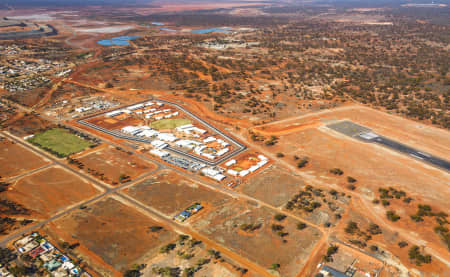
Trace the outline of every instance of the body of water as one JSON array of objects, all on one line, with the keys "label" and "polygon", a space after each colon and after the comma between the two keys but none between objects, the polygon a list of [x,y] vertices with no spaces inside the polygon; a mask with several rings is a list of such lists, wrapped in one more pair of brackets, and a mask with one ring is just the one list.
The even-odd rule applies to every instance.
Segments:
[{"label": "body of water", "polygon": [[188,32],[199,34],[204,34],[214,32],[231,33],[231,30],[227,28],[210,28],[208,29],[192,30]]},{"label": "body of water", "polygon": [[101,40],[97,41],[97,43],[103,46],[126,46],[130,45],[129,41],[135,39],[139,38],[139,36],[118,36],[120,37],[116,37],[109,39],[105,40]]}]

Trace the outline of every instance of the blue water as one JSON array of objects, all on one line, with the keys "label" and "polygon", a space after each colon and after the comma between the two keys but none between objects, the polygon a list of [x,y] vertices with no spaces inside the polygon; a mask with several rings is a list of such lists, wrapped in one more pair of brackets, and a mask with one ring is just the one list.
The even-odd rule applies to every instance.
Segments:
[{"label": "blue water", "polygon": [[131,40],[139,38],[139,36],[118,36],[120,37],[115,37],[111,39],[97,41],[97,43],[103,46],[126,46],[130,45],[129,40]]},{"label": "blue water", "polygon": [[159,22],[152,22],[152,25],[160,26],[164,26],[166,24]]},{"label": "blue water", "polygon": [[115,37],[111,39],[113,40],[131,40],[139,38],[139,36],[118,36],[120,37]]},{"label": "blue water", "polygon": [[214,32],[231,33],[231,30],[223,28],[209,28],[211,29],[207,29],[193,30],[189,31],[189,32],[199,34],[204,34]]}]

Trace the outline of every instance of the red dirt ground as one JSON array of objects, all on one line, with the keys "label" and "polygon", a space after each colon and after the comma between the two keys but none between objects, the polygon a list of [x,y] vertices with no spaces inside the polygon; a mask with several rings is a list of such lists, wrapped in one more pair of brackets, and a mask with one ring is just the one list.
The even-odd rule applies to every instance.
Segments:
[{"label": "red dirt ground", "polygon": [[53,214],[81,201],[88,199],[100,192],[90,184],[69,172],[59,167],[55,166],[25,177],[19,180],[11,186],[6,195],[10,199],[23,205],[41,217],[46,218]]},{"label": "red dirt ground", "polygon": [[86,155],[81,155],[74,157],[85,165],[84,171],[88,172],[88,168],[104,174],[102,181],[112,184],[114,182],[119,183],[119,179],[122,174],[129,176],[131,181],[136,178],[147,172],[154,170],[157,166],[155,164],[142,160],[134,154],[129,154],[124,151],[118,150],[113,147],[109,146],[98,151],[94,151]]},{"label": "red dirt ground", "polygon": [[[175,234],[164,226],[144,215],[133,208],[124,204],[113,198],[108,198],[92,204],[83,210],[77,210],[70,214],[56,221],[51,228],[58,233],[61,239],[71,242],[79,242],[83,248],[75,250],[90,262],[90,264],[96,271],[110,276],[111,272],[96,259],[100,258],[107,264],[113,267],[115,271],[123,272],[134,264],[144,263],[159,250],[161,246],[167,244],[175,239]],[[161,226],[165,228],[157,232],[151,232],[148,228],[152,226]]]},{"label": "red dirt ground", "polygon": [[6,139],[0,140],[0,177],[7,178],[17,176],[31,170],[39,168],[50,163],[45,160],[36,154],[28,150],[22,146],[11,141],[5,138]]}]

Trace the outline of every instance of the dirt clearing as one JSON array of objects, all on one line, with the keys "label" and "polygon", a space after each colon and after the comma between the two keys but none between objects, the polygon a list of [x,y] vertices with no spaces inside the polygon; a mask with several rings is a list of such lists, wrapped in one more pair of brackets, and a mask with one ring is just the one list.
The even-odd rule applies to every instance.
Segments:
[{"label": "dirt clearing", "polygon": [[37,169],[50,163],[36,154],[28,150],[22,146],[5,138],[0,137],[0,177],[7,178],[17,176],[31,170]]},{"label": "dirt clearing", "polygon": [[299,176],[295,176],[286,169],[274,165],[274,166],[260,172],[238,187],[237,189],[248,195],[277,207],[284,205],[304,184],[303,180]]},{"label": "dirt clearing", "polygon": [[156,165],[150,162],[144,161],[131,152],[131,154],[123,150],[119,150],[110,146],[99,151],[94,151],[88,155],[84,155],[74,158],[84,165],[83,170],[97,178],[107,183],[113,184],[117,184],[123,181],[129,181],[134,179],[149,171],[156,169]]},{"label": "dirt clearing", "polygon": [[[147,259],[158,252],[161,246],[175,240],[176,235],[157,222],[144,215],[133,208],[124,204],[117,200],[112,198],[108,198],[93,204],[82,210],[77,210],[70,214],[56,221],[51,228],[52,232],[58,234],[60,240],[64,240],[72,243],[79,242],[82,247],[76,250],[88,263],[92,267],[98,272],[102,272],[107,276],[112,276],[111,272],[101,263],[103,262],[120,272],[127,270],[134,264],[146,263]],[[164,228],[155,232],[151,231],[152,226],[159,226]]]},{"label": "dirt clearing", "polygon": [[127,193],[141,202],[149,206],[153,207],[169,216],[173,216],[196,202],[200,203],[208,209],[208,206],[218,206],[229,200],[231,198],[222,194],[203,187],[197,183],[170,170],[165,170],[159,172],[155,175],[136,185],[128,189]]},{"label": "dirt clearing", "polygon": [[306,261],[315,244],[321,237],[319,230],[309,226],[302,230],[296,229],[299,222],[290,218],[285,218],[280,221],[273,219],[276,213],[272,210],[264,207],[259,207],[254,203],[244,202],[233,200],[198,218],[192,224],[197,230],[210,238],[224,245],[244,257],[245,257],[261,266],[270,269],[275,263],[280,265],[279,271],[281,276],[296,276]]},{"label": "dirt clearing", "polygon": [[25,177],[19,180],[14,184],[10,188],[7,192],[7,198],[21,204],[35,213],[45,218],[75,204],[88,199],[99,193],[92,185],[64,169],[55,166]]}]

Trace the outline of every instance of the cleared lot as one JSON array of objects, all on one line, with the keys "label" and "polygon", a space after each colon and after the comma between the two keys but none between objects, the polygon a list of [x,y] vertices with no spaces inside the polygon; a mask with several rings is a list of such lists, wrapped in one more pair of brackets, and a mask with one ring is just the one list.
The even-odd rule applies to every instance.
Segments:
[{"label": "cleared lot", "polygon": [[169,216],[173,216],[186,208],[196,202],[200,203],[208,208],[210,206],[217,206],[221,205],[225,202],[230,200],[230,198],[220,193],[208,189],[201,186],[195,182],[171,170],[163,170],[165,171],[160,171],[155,175],[136,185],[130,188],[127,192],[132,197],[149,206],[153,207]]},{"label": "cleared lot", "polygon": [[222,244],[241,255],[265,268],[271,268],[273,264],[280,264],[279,272],[281,276],[296,276],[308,257],[314,246],[321,236],[320,231],[310,226],[302,230],[297,229],[298,221],[288,218],[279,221],[274,219],[276,213],[272,210],[264,207],[259,207],[254,203],[244,202],[232,200],[208,213],[193,219],[192,225],[200,232],[212,239]]},{"label": "cleared lot", "polygon": [[31,210],[36,214],[45,218],[72,205],[92,197],[99,193],[92,185],[73,174],[59,167],[52,167],[25,177],[17,181],[6,193],[7,198],[19,203]]},{"label": "cleared lot", "polygon": [[[55,222],[49,231],[53,235],[57,236],[60,241],[67,241],[71,243],[79,242],[81,247],[76,250],[88,263],[92,267],[99,273],[105,276],[111,276],[116,272],[123,272],[134,264],[146,263],[149,258],[158,253],[160,247],[176,239],[175,233],[167,229],[155,221],[131,207],[113,198],[108,198],[93,204],[82,210],[77,210]],[[163,227],[164,228],[154,232],[150,229],[155,226]]]},{"label": "cleared lot", "polygon": [[24,173],[31,170],[39,168],[49,163],[45,160],[22,146],[11,141],[5,138],[0,137],[0,177],[6,178],[13,177]]},{"label": "cleared lot", "polygon": [[263,201],[277,207],[284,205],[304,184],[303,180],[300,177],[292,175],[288,170],[273,165],[272,167],[257,173],[257,174],[241,185],[237,187],[237,189],[248,195]]},{"label": "cleared lot", "polygon": [[145,161],[133,154],[109,146],[101,150],[93,152],[78,158],[74,157],[84,165],[83,169],[95,177],[105,182],[112,184],[116,184],[126,180],[132,180],[147,172],[154,170],[157,166],[150,162]]}]

